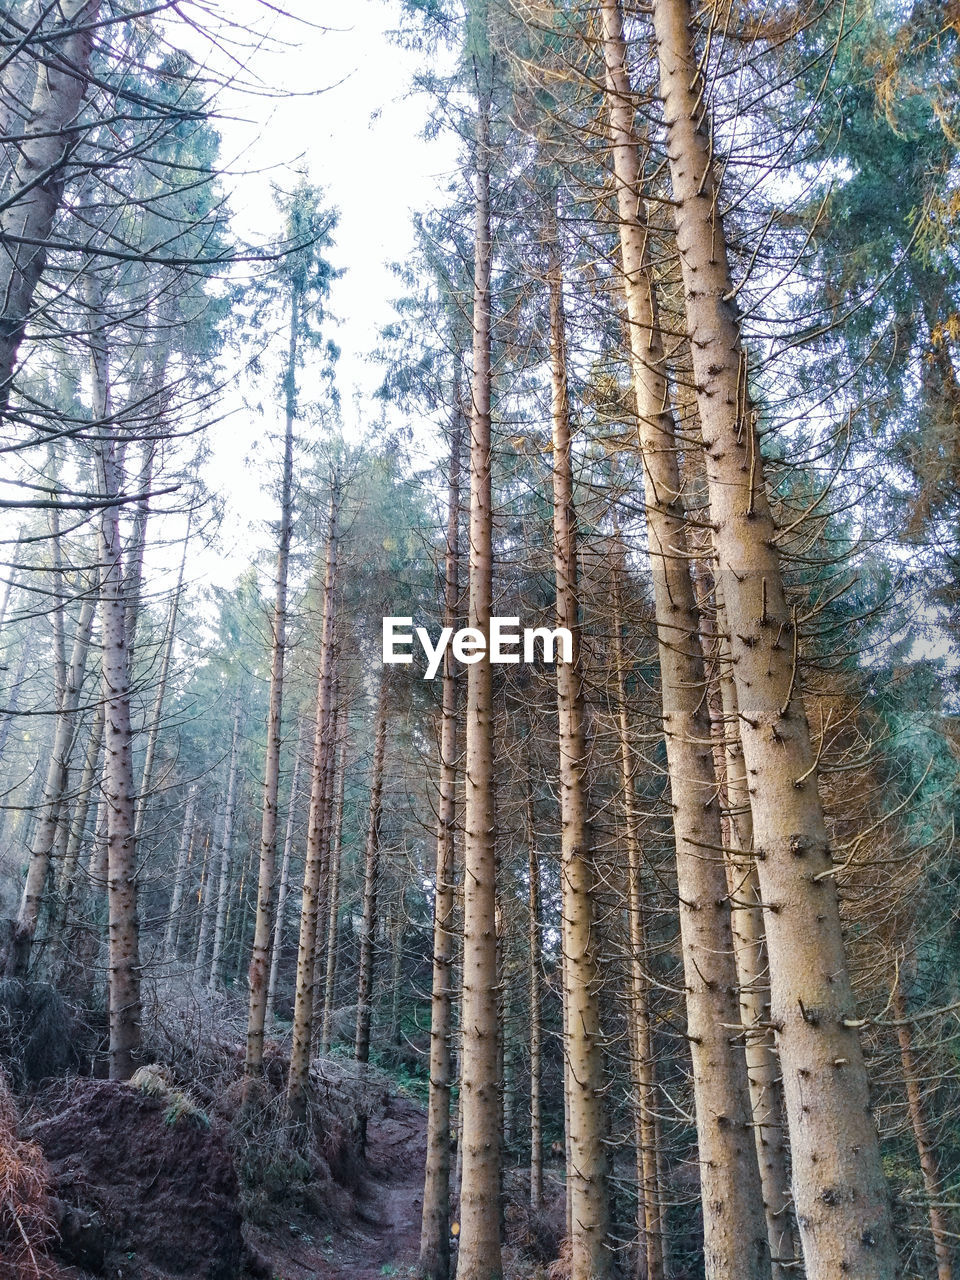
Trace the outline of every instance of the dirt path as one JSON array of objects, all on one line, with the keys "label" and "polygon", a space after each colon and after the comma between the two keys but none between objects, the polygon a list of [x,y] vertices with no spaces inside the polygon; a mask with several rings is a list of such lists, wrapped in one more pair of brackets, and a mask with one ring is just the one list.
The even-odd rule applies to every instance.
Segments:
[{"label": "dirt path", "polygon": [[391,1097],[384,1113],[368,1123],[366,1155],[369,1171],[354,1217],[318,1239],[305,1233],[285,1247],[282,1261],[274,1255],[274,1263],[282,1280],[337,1280],[343,1276],[355,1280],[379,1280],[383,1277],[408,1275],[418,1256],[426,1139],[425,1111],[405,1098]]}]

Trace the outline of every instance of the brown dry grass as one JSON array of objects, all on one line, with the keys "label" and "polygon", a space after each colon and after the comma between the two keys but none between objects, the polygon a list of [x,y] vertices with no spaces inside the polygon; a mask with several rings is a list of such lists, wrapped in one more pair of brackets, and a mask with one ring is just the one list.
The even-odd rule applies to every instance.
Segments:
[{"label": "brown dry grass", "polygon": [[17,1133],[18,1115],[6,1078],[0,1072],[0,1280],[43,1280],[56,1274],[56,1268],[46,1250],[56,1231],[47,1189],[46,1167],[41,1150],[34,1144],[20,1140]]}]

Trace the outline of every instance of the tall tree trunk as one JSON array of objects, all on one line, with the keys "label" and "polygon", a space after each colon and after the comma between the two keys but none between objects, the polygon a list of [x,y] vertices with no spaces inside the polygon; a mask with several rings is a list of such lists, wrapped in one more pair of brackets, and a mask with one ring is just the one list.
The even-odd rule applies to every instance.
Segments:
[{"label": "tall tree trunk", "polygon": [[528,774],[525,806],[529,896],[528,911],[528,927],[530,1034],[529,1044],[530,1062],[530,1203],[535,1210],[541,1208],[544,1192],[543,1169],[542,1096],[542,984],[540,878],[539,855],[536,845],[533,780],[528,757]]},{"label": "tall tree trunk", "polygon": [[317,938],[313,992],[314,1005],[312,1019],[315,1044],[322,1044],[322,1018],[327,964],[326,945],[329,935],[330,874],[330,858],[336,777],[339,706],[338,654],[334,652],[334,665],[333,713],[330,728],[330,744],[325,763],[324,784],[323,789],[320,863],[321,869],[317,911]]},{"label": "tall tree trunk", "polygon": [[194,784],[189,787],[187,797],[176,864],[168,918],[162,953],[163,963],[168,964],[176,959],[181,910],[184,897],[189,858],[194,827],[194,818],[198,787]]},{"label": "tall tree trunk", "polygon": [[340,500],[340,478],[336,473],[331,478],[331,493],[325,558],[322,629],[311,784],[311,794],[301,912],[291,1053],[287,1090],[287,1107],[290,1120],[295,1125],[302,1123],[306,1114],[313,1031],[313,1017],[317,930],[317,914],[322,864],[323,799],[326,781],[326,762],[334,747],[331,734],[333,717],[335,592],[338,551],[338,524]]},{"label": "tall tree trunk", "polygon": [[674,823],[688,1035],[692,1060],[704,1226],[704,1251],[706,1280],[767,1280],[770,1265],[744,1058],[729,1029],[739,1026],[736,973],[709,718],[704,703],[705,673],[698,629],[699,620],[683,521],[676,435],[665,374],[665,359],[646,241],[639,156],[632,92],[628,77],[619,0],[602,0],[603,46],[623,270],[642,460],[649,549],[653,575],[666,749]]},{"label": "tall tree trunk", "polygon": [[36,932],[50,870],[51,856],[60,822],[67,782],[68,759],[76,728],[76,710],[85,673],[96,603],[95,593],[92,589],[84,598],[78,623],[70,662],[65,679],[43,794],[41,814],[36,830],[16,925],[10,977],[24,977],[29,966],[31,946]]},{"label": "tall tree trunk", "polygon": [[907,1097],[908,1111],[921,1168],[937,1268],[937,1280],[953,1280],[953,1268],[951,1238],[955,1238],[945,1217],[942,1206],[944,1195],[934,1140],[931,1134],[920,1086],[920,1077],[915,1060],[909,1021],[899,973],[892,994],[891,1005],[896,1021],[896,1032],[900,1051],[902,1072]]},{"label": "tall tree trunk", "polygon": [[[457,678],[453,656],[449,646],[445,652],[442,675],[436,844],[427,1145],[419,1262],[425,1280],[448,1280],[450,1261],[449,1216],[450,1186],[450,1112],[452,1027],[455,884],[454,866],[456,814],[457,742]],[[456,629],[460,598],[459,563],[461,457],[463,429],[459,390],[456,386],[448,477],[448,508],[444,570],[444,627]]]},{"label": "tall tree trunk", "polygon": [[38,75],[24,134],[17,144],[16,157],[7,189],[8,204],[0,214],[0,361],[0,415],[6,412],[19,350],[26,329],[35,291],[45,266],[48,242],[63,195],[70,157],[83,133],[78,121],[83,105],[92,46],[92,27],[97,21],[101,6],[98,0],[61,0],[53,7],[58,19],[45,42],[43,67]]},{"label": "tall tree trunk", "polygon": [[243,698],[243,688],[238,688],[235,704],[230,761],[220,853],[219,879],[216,914],[208,987],[210,991],[215,991],[220,973],[225,930],[225,920],[229,891],[238,769],[239,763],[239,745]]},{"label": "tall tree trunk", "polygon": [[20,691],[25,678],[29,654],[29,646],[23,645],[21,650],[16,672],[5,699],[6,703],[4,713],[0,719],[0,761],[4,756],[10,731],[18,713]]},{"label": "tall tree trunk", "polygon": [[649,986],[645,971],[647,956],[645,915],[641,877],[642,850],[634,787],[636,764],[632,741],[622,636],[623,620],[621,569],[618,563],[613,570],[612,609],[612,648],[616,677],[617,717],[628,881],[627,906],[630,948],[630,1018],[632,1025],[631,1065],[635,1094],[638,1200],[641,1251],[646,1265],[645,1280],[664,1280],[664,1209],[658,1173],[659,1140],[655,1114],[657,1084],[649,1004]]},{"label": "tall tree trunk", "polygon": [[328,930],[326,952],[326,968],[324,976],[324,994],[321,1025],[321,1053],[328,1053],[331,1045],[333,1005],[338,949],[338,921],[346,758],[346,734],[341,736],[337,769],[337,786],[332,821],[332,832],[329,857],[328,890]]},{"label": "tall tree trunk", "polygon": [[587,761],[580,646],[577,527],[574,503],[562,266],[554,200],[554,193],[545,212],[545,239],[550,256],[549,281],[554,557],[557,626],[568,630],[572,638],[572,661],[557,663],[557,689],[561,841],[562,941],[565,959],[564,997],[568,1010],[564,1051],[568,1061],[567,1082],[571,1092],[567,1182],[573,1226],[570,1280],[602,1280],[610,1274],[608,1165],[604,1143],[603,1062],[598,998],[599,978],[594,866],[585,773]]},{"label": "tall tree trunk", "polygon": [[276,913],[267,991],[267,1004],[265,1016],[265,1026],[268,1030],[273,1026],[276,989],[285,925],[286,906],[289,888],[289,876],[302,756],[305,747],[304,732],[305,722],[301,720],[298,725],[292,778],[277,900]]},{"label": "tall tree trunk", "polygon": [[271,669],[259,866],[257,909],[249,974],[249,1003],[245,1081],[261,1075],[273,915],[273,895],[275,872],[282,727],[282,710],[287,619],[288,569],[293,519],[293,437],[297,406],[296,369],[299,311],[298,296],[295,290],[291,298],[288,350],[285,384],[285,426],[281,497],[281,514],[277,562]]},{"label": "tall tree trunk", "polygon": [[98,703],[89,735],[83,767],[77,790],[77,798],[69,829],[59,886],[60,898],[59,912],[56,923],[61,934],[68,918],[76,887],[77,870],[91,802],[97,780],[104,735],[104,711],[102,703]]},{"label": "tall tree trunk", "polygon": [[686,313],[706,462],[710,514],[726,610],[745,764],[750,786],[761,898],[764,904],[771,979],[771,1020],[777,1030],[793,1166],[794,1199],[808,1276],[813,1280],[847,1273],[863,1280],[889,1280],[898,1270],[889,1207],[842,936],[834,865],[829,848],[798,672],[797,622],[785,596],[754,413],[749,399],[749,373],[735,306],[717,183],[705,79],[691,40],[689,0],[654,0],[653,11]]},{"label": "tall tree trunk", "polygon": [[[137,907],[137,875],[130,705],[130,668],[125,632],[125,601],[119,505],[104,506],[100,523],[100,567],[102,626],[102,671],[105,730],[103,787],[107,810],[107,865],[109,964],[108,993],[110,1033],[110,1078],[127,1080],[135,1069],[141,1042],[139,927]],[[103,312],[98,280],[91,271],[87,276],[87,298],[91,319],[91,362],[95,422],[99,422],[98,460],[100,491],[107,499],[119,498],[121,483],[115,436],[107,425],[111,413],[108,354],[96,327]]]},{"label": "tall tree trunk", "polygon": [[378,893],[383,774],[388,718],[388,687],[384,668],[382,672],[375,720],[373,756],[367,829],[364,858],[364,875],[358,982],[357,1014],[354,1056],[357,1062],[366,1063],[369,1057],[373,984],[373,953],[377,919],[377,897]]},{"label": "tall tree trunk", "polygon": [[160,670],[158,675],[153,707],[149,723],[148,735],[136,812],[135,833],[139,840],[152,785],[156,750],[162,719],[162,713],[176,633],[177,620],[182,593],[184,574],[192,520],[192,512],[186,532],[176,588],[170,604]]},{"label": "tall tree trunk", "polygon": [[[473,352],[470,468],[471,490],[469,533],[469,626],[483,634],[487,645],[480,660],[468,666],[465,757],[464,912],[462,1023],[461,1229],[456,1280],[500,1280],[502,1273],[499,1201],[500,1177],[498,1043],[495,820],[493,778],[493,709],[489,635],[492,606],[491,370],[491,278],[492,248],[490,210],[490,91],[487,67],[479,67],[475,167],[476,208],[473,314]],[[476,19],[485,24],[486,10],[481,3]]]}]

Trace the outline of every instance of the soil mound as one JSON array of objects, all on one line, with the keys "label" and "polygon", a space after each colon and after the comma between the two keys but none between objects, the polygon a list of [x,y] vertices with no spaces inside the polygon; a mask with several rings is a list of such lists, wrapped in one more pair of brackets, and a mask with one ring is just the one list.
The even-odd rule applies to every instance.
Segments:
[{"label": "soil mound", "polygon": [[30,1137],[42,1150],[49,1165],[62,1240],[59,1251],[65,1260],[104,1277],[181,1278],[192,1280],[234,1280],[241,1274],[244,1251],[236,1172],[222,1134],[195,1108],[179,1106],[161,1093],[149,1093],[127,1084],[79,1079],[47,1101],[47,1117],[34,1124]]}]

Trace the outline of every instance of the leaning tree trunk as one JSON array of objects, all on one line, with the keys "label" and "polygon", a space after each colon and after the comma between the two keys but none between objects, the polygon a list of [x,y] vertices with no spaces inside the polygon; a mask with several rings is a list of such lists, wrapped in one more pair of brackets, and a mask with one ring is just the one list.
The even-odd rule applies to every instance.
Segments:
[{"label": "leaning tree trunk", "polygon": [[604,1144],[603,1057],[599,1019],[599,966],[593,854],[586,782],[587,753],[580,648],[577,527],[574,504],[562,267],[553,194],[546,215],[545,239],[550,256],[549,281],[554,556],[557,625],[572,635],[571,660],[557,663],[557,687],[561,848],[562,938],[565,960],[564,999],[568,1009],[564,1050],[568,1063],[566,1077],[570,1094],[569,1163],[567,1169],[567,1189],[573,1226],[570,1280],[603,1280],[610,1272],[608,1163]]},{"label": "leaning tree trunk", "polygon": [[298,337],[298,295],[294,292],[291,302],[286,380],[286,408],[281,498],[281,515],[277,561],[271,669],[259,866],[257,911],[249,973],[249,1001],[245,1080],[256,1078],[262,1073],[263,1048],[273,915],[273,896],[275,872],[284,672],[286,646],[288,570],[293,521],[293,433],[297,407],[295,375]]},{"label": "leaning tree trunk", "polygon": [[[103,787],[107,810],[106,860],[107,864],[109,957],[108,996],[110,1035],[110,1078],[127,1080],[135,1069],[141,1042],[141,1017],[139,935],[135,825],[135,787],[133,778],[130,703],[130,667],[125,632],[125,602],[119,504],[103,506],[100,524],[100,569],[102,624],[102,673],[105,729]],[[98,460],[100,491],[107,500],[119,498],[121,483],[114,435],[108,424],[111,413],[107,351],[100,336],[91,330],[91,367],[94,392],[94,421],[98,423]],[[102,314],[102,301],[95,276],[87,274],[88,298],[92,327]]]},{"label": "leaning tree trunk", "polygon": [[38,75],[24,133],[17,143],[14,166],[5,190],[5,205],[0,217],[0,415],[6,412],[19,351],[28,323],[34,294],[45,267],[50,236],[63,196],[70,158],[84,130],[78,119],[82,109],[91,54],[93,30],[101,8],[100,0],[61,0],[52,6],[59,19],[45,40],[43,71]]},{"label": "leaning tree trunk", "polygon": [[36,932],[50,868],[51,856],[60,823],[67,780],[68,760],[76,729],[76,711],[85,672],[95,610],[96,598],[92,589],[84,599],[78,624],[70,663],[66,674],[44,789],[41,814],[36,830],[15,930],[11,976],[24,977],[29,966],[31,945]]},{"label": "leaning tree trunk", "polygon": [[492,600],[491,369],[491,273],[492,251],[490,211],[490,86],[480,83],[476,144],[476,211],[473,314],[473,358],[470,468],[471,488],[469,531],[469,626],[479,631],[488,643],[480,659],[468,666],[465,759],[464,878],[461,1110],[461,1229],[456,1280],[500,1280],[502,1273],[499,1200],[500,1179],[497,964],[495,816],[493,777],[493,708],[489,637]]},{"label": "leaning tree trunk", "polygon": [[794,1201],[809,1280],[851,1274],[862,1280],[890,1280],[897,1271],[895,1243],[841,929],[837,888],[798,673],[798,621],[785,596],[774,523],[764,483],[763,464],[728,259],[704,75],[692,42],[689,0],[654,0],[653,10],[687,323],[705,455],[711,522],[725,604],[746,771],[749,778],[761,900],[764,904],[771,983],[771,1021],[777,1030],[792,1158]]},{"label": "leaning tree trunk", "polygon": [[326,782],[326,762],[334,748],[331,731],[333,719],[335,591],[338,550],[338,522],[340,499],[339,475],[331,478],[331,493],[325,559],[322,629],[311,783],[311,794],[301,912],[291,1053],[287,1089],[288,1118],[295,1125],[301,1124],[306,1115],[312,1042],[318,906],[322,860],[323,800]]},{"label": "leaning tree trunk", "polygon": [[388,718],[387,713],[387,682],[382,672],[375,722],[374,744],[367,830],[364,857],[364,875],[358,980],[357,1013],[354,1057],[357,1062],[366,1063],[369,1057],[373,983],[373,949],[377,923],[377,898],[378,894],[383,773]]},{"label": "leaning tree trunk", "polygon": [[231,866],[239,754],[240,729],[243,703],[243,690],[239,687],[235,703],[230,762],[221,843],[216,915],[208,985],[209,991],[215,991],[220,972],[225,930],[225,923]]},{"label": "leaning tree trunk", "polygon": [[102,703],[98,703],[90,730],[84,762],[77,790],[77,799],[71,819],[59,884],[60,903],[56,924],[57,931],[61,934],[68,919],[76,888],[77,870],[91,802],[97,780],[104,733],[104,715]]},{"label": "leaning tree trunk", "polygon": [[705,673],[698,628],[699,618],[688,556],[676,435],[665,375],[665,358],[646,240],[639,155],[619,0],[602,0],[603,44],[610,129],[618,205],[623,278],[627,305],[659,650],[664,728],[675,837],[688,1036],[692,1061],[704,1227],[704,1261],[707,1280],[768,1280],[770,1269],[761,1187],[754,1143],[745,1063],[733,1030],[739,1026],[736,973],[710,726],[704,699]]},{"label": "leaning tree trunk", "polygon": [[[425,1280],[447,1280],[450,1262],[449,1212],[450,1188],[450,1114],[454,936],[453,921],[455,902],[454,852],[456,817],[457,740],[457,679],[453,656],[449,646],[445,652],[442,677],[435,877],[427,1145],[419,1262]],[[460,491],[462,424],[458,387],[455,398],[448,478],[448,511],[444,573],[444,626],[456,630],[460,599],[459,566]]]}]

